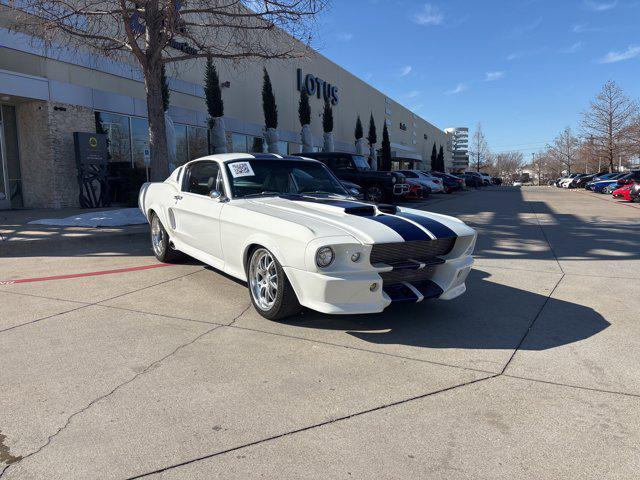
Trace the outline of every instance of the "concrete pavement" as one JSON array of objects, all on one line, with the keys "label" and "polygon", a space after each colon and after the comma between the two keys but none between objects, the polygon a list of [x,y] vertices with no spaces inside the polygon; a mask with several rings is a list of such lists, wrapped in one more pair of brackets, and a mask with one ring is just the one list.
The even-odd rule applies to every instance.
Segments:
[{"label": "concrete pavement", "polygon": [[[253,311],[244,285],[194,262],[170,267],[124,270],[154,265],[146,239],[99,242],[87,249],[77,247],[0,258],[0,281],[85,272],[88,276],[1,285],[0,352],[0,475],[3,479],[169,478],[174,479],[253,478],[633,478],[640,466],[640,324],[635,320],[640,309],[640,210],[588,194],[550,188],[496,189],[441,197],[428,205],[431,210],[458,216],[480,231],[475,264],[465,296],[449,302],[430,302],[390,309],[379,315],[335,317],[308,312],[282,322],[268,322]],[[118,269],[117,273],[95,275],[107,269]]]}]

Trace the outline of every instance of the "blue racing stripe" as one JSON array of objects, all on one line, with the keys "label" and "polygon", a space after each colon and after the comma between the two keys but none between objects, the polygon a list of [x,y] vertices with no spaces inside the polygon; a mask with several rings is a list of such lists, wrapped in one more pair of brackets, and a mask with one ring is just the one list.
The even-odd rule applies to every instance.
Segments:
[{"label": "blue racing stripe", "polygon": [[404,212],[398,212],[397,216],[410,220],[420,225],[428,230],[437,238],[457,237],[457,234],[450,228],[434,219],[422,216]]},{"label": "blue racing stripe", "polygon": [[431,237],[421,229],[415,225],[394,215],[380,214],[375,216],[367,217],[366,218],[376,221],[385,225],[393,230],[401,236],[406,241],[427,240],[431,240]]}]

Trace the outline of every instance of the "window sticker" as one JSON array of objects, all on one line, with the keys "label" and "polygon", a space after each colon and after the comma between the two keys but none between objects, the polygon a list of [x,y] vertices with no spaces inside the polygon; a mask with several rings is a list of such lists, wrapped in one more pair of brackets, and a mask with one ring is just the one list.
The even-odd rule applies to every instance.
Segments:
[{"label": "window sticker", "polygon": [[236,162],[229,165],[231,172],[232,176],[235,178],[250,176],[256,176],[249,162]]}]

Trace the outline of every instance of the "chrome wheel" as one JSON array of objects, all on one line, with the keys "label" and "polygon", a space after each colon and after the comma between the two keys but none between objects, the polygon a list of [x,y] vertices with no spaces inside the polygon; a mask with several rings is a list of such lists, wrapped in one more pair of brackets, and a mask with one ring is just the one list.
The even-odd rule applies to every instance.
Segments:
[{"label": "chrome wheel", "polygon": [[165,245],[164,238],[165,240],[165,233],[157,215],[154,215],[152,222],[151,229],[151,235],[152,247],[156,256],[162,257],[164,253]]},{"label": "chrome wheel", "polygon": [[270,252],[264,248],[260,248],[254,252],[251,258],[249,269],[249,279],[251,295],[257,307],[264,311],[270,310],[273,306],[276,300],[278,292],[278,275],[275,260]]},{"label": "chrome wheel", "polygon": [[384,195],[383,191],[378,187],[376,186],[372,186],[367,189],[366,194],[367,199],[375,203],[379,203],[383,201]]}]

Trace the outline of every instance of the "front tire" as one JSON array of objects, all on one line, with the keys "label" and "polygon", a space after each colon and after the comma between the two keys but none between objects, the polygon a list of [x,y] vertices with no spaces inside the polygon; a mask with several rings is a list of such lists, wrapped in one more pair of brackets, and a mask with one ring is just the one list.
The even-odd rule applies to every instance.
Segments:
[{"label": "front tire", "polygon": [[385,197],[384,190],[380,186],[376,185],[372,185],[367,187],[365,192],[365,196],[366,200],[376,203],[380,203],[384,201]]},{"label": "front tire", "polygon": [[264,247],[259,247],[252,252],[248,262],[247,277],[251,300],[254,307],[261,316],[270,320],[279,320],[299,313],[302,308],[292,287],[281,265],[272,253]]},{"label": "front tire", "polygon": [[160,262],[167,263],[171,263],[177,261],[181,256],[180,252],[173,249],[170,244],[170,240],[169,236],[156,213],[151,213],[150,226],[151,224],[151,240],[152,250],[155,256]]}]

